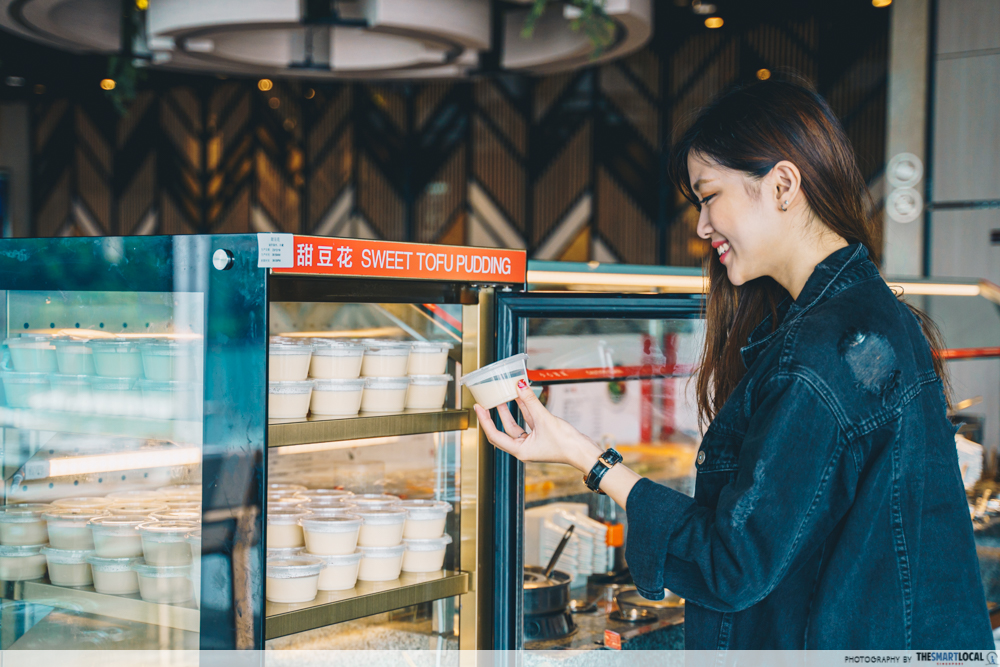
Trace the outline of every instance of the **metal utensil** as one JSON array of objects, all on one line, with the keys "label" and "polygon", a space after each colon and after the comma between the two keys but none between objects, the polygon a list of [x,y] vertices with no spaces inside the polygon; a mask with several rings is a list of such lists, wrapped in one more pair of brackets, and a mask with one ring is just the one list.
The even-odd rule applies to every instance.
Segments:
[{"label": "metal utensil", "polygon": [[557,546],[544,572],[544,576],[548,578],[554,569],[566,545],[571,537],[575,527],[575,524],[571,524]]}]

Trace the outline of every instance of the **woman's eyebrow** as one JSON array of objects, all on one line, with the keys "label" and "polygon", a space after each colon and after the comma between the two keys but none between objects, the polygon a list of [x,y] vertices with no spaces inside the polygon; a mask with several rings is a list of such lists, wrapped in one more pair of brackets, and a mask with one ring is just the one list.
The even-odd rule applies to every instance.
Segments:
[{"label": "woman's eyebrow", "polygon": [[700,191],[700,188],[703,183],[709,182],[714,179],[708,178],[700,178],[693,184],[692,189],[695,191]]}]

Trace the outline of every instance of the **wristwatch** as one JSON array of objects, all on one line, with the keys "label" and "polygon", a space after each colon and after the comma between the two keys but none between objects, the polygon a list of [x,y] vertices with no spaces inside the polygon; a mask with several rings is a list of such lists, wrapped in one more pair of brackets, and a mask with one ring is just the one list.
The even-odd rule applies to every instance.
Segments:
[{"label": "wristwatch", "polygon": [[597,462],[589,472],[583,476],[583,481],[590,490],[603,495],[604,493],[599,487],[603,476],[615,465],[624,459],[614,448],[609,448],[600,455]]}]

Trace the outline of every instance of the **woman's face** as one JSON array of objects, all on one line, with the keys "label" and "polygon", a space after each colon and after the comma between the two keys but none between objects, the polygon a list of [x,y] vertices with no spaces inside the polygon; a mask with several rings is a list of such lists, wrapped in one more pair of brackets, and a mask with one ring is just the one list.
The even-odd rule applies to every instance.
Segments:
[{"label": "woman's face", "polygon": [[713,249],[726,269],[730,281],[737,286],[766,275],[775,276],[798,234],[791,234],[786,220],[780,217],[781,213],[773,200],[768,194],[771,190],[770,175],[756,182],[740,172],[723,167],[696,154],[688,156],[688,167],[693,190],[702,202],[697,228],[698,236],[711,241]]}]

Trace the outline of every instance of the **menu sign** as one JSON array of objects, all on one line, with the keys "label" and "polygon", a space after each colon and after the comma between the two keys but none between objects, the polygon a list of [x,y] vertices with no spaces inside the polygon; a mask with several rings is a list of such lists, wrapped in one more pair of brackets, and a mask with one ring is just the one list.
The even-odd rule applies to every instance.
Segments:
[{"label": "menu sign", "polygon": [[526,275],[526,252],[519,250],[433,245],[354,239],[327,238],[295,235],[292,239],[292,263],[272,268],[274,273],[411,279],[487,283],[524,283]]}]

